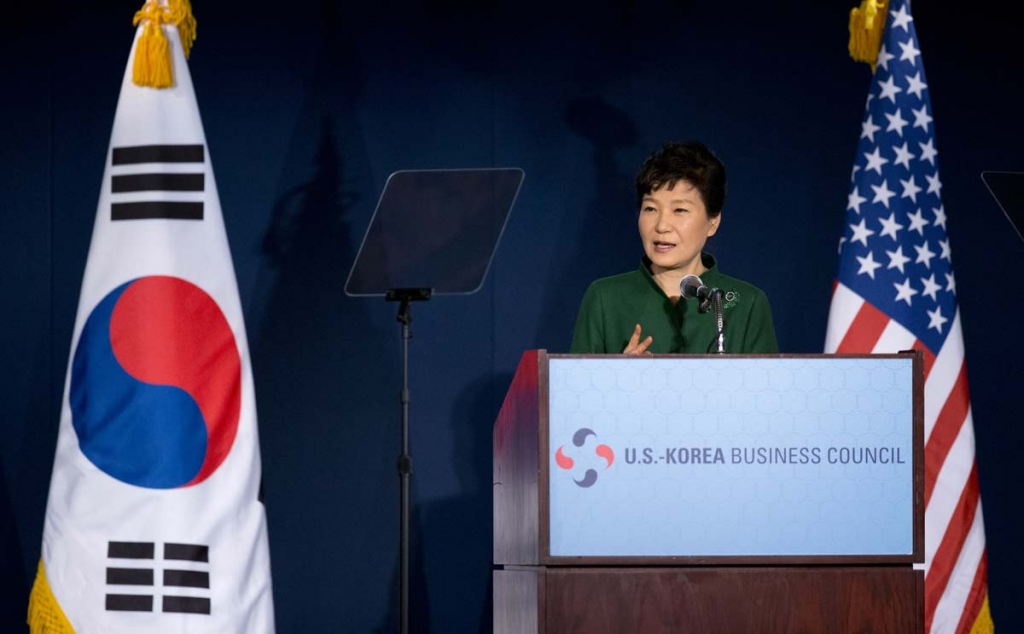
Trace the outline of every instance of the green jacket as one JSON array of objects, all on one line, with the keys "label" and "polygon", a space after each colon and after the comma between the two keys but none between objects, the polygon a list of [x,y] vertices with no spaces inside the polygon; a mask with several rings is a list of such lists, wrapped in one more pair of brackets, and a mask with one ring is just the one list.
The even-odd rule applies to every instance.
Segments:
[{"label": "green jacket", "polygon": [[[583,298],[574,331],[571,352],[577,354],[619,354],[626,346],[638,322],[642,327],[641,339],[651,334],[654,340],[647,351],[657,354],[705,354],[716,352],[717,332],[714,309],[699,314],[697,299],[680,299],[675,306],[649,273],[645,257],[636,271],[597,280],[590,285]],[[752,285],[720,273],[712,255],[703,252],[701,261],[708,270],[700,276],[705,286],[725,290],[724,313],[725,349],[727,353],[777,353],[778,349],[769,304],[764,292]]]}]

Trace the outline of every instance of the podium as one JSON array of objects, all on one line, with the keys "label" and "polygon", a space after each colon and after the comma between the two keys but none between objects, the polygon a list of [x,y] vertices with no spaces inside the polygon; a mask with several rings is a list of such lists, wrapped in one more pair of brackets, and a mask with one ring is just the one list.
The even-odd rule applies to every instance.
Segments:
[{"label": "podium", "polygon": [[924,577],[912,564],[924,561],[923,362],[919,351],[887,355],[552,355],[538,349],[524,353],[493,429],[494,627],[495,633],[752,632],[924,632]]}]

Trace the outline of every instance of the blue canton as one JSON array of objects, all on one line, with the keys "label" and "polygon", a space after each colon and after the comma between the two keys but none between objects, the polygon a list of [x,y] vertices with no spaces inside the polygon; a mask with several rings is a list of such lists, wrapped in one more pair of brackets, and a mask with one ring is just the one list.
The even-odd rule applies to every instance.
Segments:
[{"label": "blue canton", "polygon": [[950,330],[956,311],[955,287],[945,213],[941,199],[941,186],[929,95],[915,28],[904,0],[891,1],[887,25],[866,107],[866,114],[854,164],[844,234],[840,241],[839,281],[912,332],[936,355]]}]

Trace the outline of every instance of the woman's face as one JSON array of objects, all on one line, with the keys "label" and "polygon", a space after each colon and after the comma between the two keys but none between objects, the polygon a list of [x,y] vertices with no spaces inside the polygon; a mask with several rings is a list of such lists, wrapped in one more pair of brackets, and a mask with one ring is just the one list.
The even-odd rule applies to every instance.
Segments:
[{"label": "woman's face", "polygon": [[659,273],[671,270],[682,275],[702,273],[703,269],[700,259],[700,254],[708,237],[716,233],[721,215],[714,220],[710,219],[700,193],[688,181],[680,180],[671,188],[664,186],[646,195],[641,204],[638,221],[639,231],[647,257],[652,261],[652,273]]}]

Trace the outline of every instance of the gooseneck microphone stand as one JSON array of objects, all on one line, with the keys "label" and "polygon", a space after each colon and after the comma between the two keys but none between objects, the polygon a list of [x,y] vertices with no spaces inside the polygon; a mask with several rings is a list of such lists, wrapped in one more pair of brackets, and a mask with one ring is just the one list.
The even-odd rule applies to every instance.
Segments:
[{"label": "gooseneck microphone stand", "polygon": [[712,288],[710,294],[715,311],[717,332],[717,348],[716,353],[721,354],[725,354],[724,333],[724,321],[723,298],[723,291],[718,288]]},{"label": "gooseneck microphone stand", "polygon": [[713,304],[715,311],[717,334],[716,340],[717,346],[716,354],[725,354],[723,290],[716,288],[708,288],[698,276],[691,274],[683,277],[679,284],[681,298],[698,299],[698,312],[702,314],[708,312]]},{"label": "gooseneck microphone stand", "polygon": [[400,481],[400,544],[399,548],[400,568],[400,634],[409,634],[409,587],[410,481],[412,473],[412,460],[409,449],[409,417],[410,391],[408,385],[408,349],[411,336],[411,302],[430,300],[432,289],[416,288],[388,289],[385,297],[387,301],[400,301],[397,320],[401,325],[402,351],[402,385],[399,396],[401,411],[400,452],[397,463],[397,468]]}]

